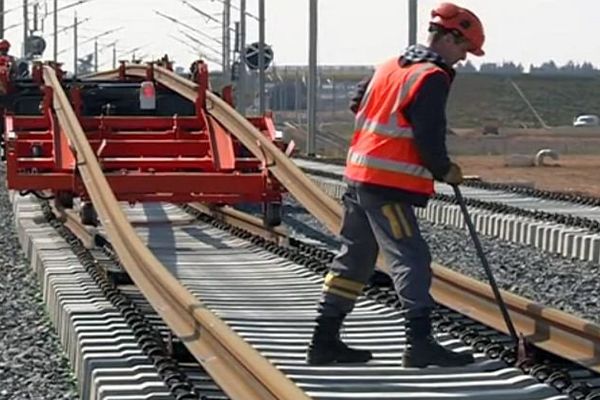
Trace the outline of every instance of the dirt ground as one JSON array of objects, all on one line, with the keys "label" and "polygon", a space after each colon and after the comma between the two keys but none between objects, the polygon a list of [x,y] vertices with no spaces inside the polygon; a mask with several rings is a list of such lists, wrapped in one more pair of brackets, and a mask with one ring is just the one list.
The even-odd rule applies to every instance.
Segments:
[{"label": "dirt ground", "polygon": [[537,167],[505,167],[505,156],[457,156],[456,160],[461,166],[465,175],[479,175],[483,180],[493,182],[506,182],[533,183],[535,188],[563,192],[575,192],[600,197],[600,155],[573,155],[565,156],[561,155],[558,161],[548,161],[549,166]]}]

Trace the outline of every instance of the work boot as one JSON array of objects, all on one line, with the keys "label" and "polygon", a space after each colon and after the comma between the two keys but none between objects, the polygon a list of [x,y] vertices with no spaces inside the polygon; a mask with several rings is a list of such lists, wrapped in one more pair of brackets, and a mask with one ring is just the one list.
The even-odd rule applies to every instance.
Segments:
[{"label": "work boot", "polygon": [[429,317],[420,317],[422,318],[410,319],[407,324],[407,348],[403,355],[403,367],[408,368],[424,368],[431,365],[443,367],[458,367],[467,365],[474,362],[474,358],[472,354],[468,353],[458,353],[447,349],[436,342],[431,333],[431,323]]},{"label": "work boot", "polygon": [[340,340],[339,333],[344,317],[330,317],[318,316],[317,323],[313,335],[312,340],[309,346],[306,359],[308,364],[313,365],[323,365],[335,363],[367,363],[372,357],[371,351],[350,348]]}]

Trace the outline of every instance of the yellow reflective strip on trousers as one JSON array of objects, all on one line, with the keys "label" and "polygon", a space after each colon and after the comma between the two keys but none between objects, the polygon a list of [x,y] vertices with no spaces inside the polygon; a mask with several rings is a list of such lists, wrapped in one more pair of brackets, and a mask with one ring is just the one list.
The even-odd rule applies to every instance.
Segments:
[{"label": "yellow reflective strip on trousers", "polygon": [[412,235],[412,230],[407,218],[406,217],[402,208],[399,204],[394,204],[394,207],[397,213],[399,219],[404,231],[405,232],[407,237],[411,237]]},{"label": "yellow reflective strip on trousers", "polygon": [[329,272],[325,278],[324,282],[325,286],[334,287],[354,293],[361,295],[364,284],[344,278],[339,276],[332,272]]},{"label": "yellow reflective strip on trousers", "polygon": [[393,208],[393,204],[386,204],[381,209],[383,214],[389,222],[392,230],[392,234],[394,238],[399,239],[403,236],[401,227],[397,216]]},{"label": "yellow reflective strip on trousers", "polygon": [[323,290],[323,292],[332,294],[351,300],[355,300],[360,296],[354,293],[351,293],[344,290],[324,285]]}]

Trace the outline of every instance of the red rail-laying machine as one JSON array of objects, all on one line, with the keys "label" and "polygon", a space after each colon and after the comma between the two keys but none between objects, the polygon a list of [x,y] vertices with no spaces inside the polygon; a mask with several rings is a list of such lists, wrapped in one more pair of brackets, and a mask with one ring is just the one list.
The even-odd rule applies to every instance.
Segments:
[{"label": "red rail-laying machine", "polygon": [[[280,223],[283,187],[272,175],[261,160],[254,156],[206,110],[206,91],[209,87],[208,68],[200,61],[192,77],[199,84],[195,104],[154,81],[152,64],[145,79],[126,78],[122,66],[119,80],[64,79],[64,74],[55,66],[76,115],[117,198],[129,202],[162,201],[176,203],[200,202],[220,205],[240,203],[261,203],[266,223],[273,226]],[[3,97],[4,119],[4,156],[6,160],[8,188],[43,196],[51,194],[60,206],[71,207],[76,196],[82,200],[81,217],[87,223],[95,222],[95,214],[76,166],[76,160],[67,138],[54,113],[52,88],[44,85],[40,65],[33,65],[31,79],[11,79],[5,63],[0,63],[0,83],[6,92]],[[283,150],[284,144],[276,136],[272,115],[268,114],[247,119]],[[232,104],[231,88],[226,88],[221,97]]]}]

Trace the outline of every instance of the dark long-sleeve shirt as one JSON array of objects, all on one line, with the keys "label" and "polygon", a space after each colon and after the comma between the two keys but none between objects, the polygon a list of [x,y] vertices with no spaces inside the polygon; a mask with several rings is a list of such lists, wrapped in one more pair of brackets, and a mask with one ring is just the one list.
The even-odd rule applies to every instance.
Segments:
[{"label": "dark long-sleeve shirt", "polygon": [[427,77],[411,103],[405,112],[405,116],[411,123],[413,130],[413,136],[420,156],[424,164],[430,171],[436,180],[441,180],[450,168],[450,160],[447,153],[446,142],[447,125],[445,107],[450,88],[448,78],[440,71]]}]

